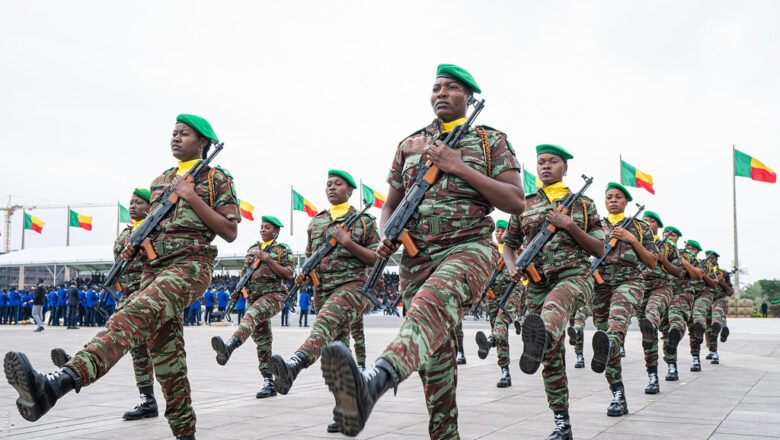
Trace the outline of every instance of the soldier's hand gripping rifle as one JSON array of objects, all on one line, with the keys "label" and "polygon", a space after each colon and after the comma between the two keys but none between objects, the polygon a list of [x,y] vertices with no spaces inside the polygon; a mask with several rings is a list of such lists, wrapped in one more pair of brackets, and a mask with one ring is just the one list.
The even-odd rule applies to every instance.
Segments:
[{"label": "soldier's hand gripping rifle", "polygon": [[[160,224],[174,209],[180,197],[171,187],[161,195],[159,204],[149,213],[144,221],[131,235],[125,250],[131,250],[131,257],[125,260],[120,253],[102,286],[117,302],[119,297],[115,294],[114,289],[121,291],[119,280],[143,248],[149,260],[155,260],[158,256],[150,240],[160,231]],[[223,148],[224,144],[220,142],[213,145],[214,149],[206,159],[199,160],[183,177],[188,182],[196,182],[199,176],[214,158]],[[102,316],[106,315],[103,298],[101,298],[101,302],[97,307]]]},{"label": "soldier's hand gripping rifle", "polygon": [[[557,227],[547,220],[542,223],[539,231],[523,250],[515,262],[518,271],[526,273],[532,282],[537,283],[541,281],[541,276],[536,269],[533,261],[540,253],[544,247],[558,231]],[[557,210],[565,215],[569,214],[575,204],[593,182],[593,178],[581,175],[585,182],[582,188],[576,193],[572,193],[567,196],[562,204],[557,207]],[[506,303],[519,281],[513,279],[508,286],[497,305],[503,310]]]},{"label": "soldier's hand gripping rifle", "polygon": [[[394,243],[402,243],[408,255],[415,256],[419,251],[409,233],[409,229],[419,218],[418,208],[422,202],[426,193],[438,180],[441,174],[441,170],[429,160],[419,167],[415,180],[390,217],[384,227],[384,237]],[[470,129],[474,121],[484,107],[485,99],[478,101],[472,97],[469,104],[475,104],[472,113],[464,124],[453,129],[447,136],[443,142],[447,147],[455,148],[462,138]],[[388,259],[378,258],[365,284],[359,292],[374,303],[378,307],[383,308],[373,293],[374,287],[384,272]]]},{"label": "soldier's hand gripping rifle", "polygon": [[469,314],[475,314],[481,302],[485,300],[486,298],[495,299],[496,296],[491,287],[495,282],[503,269],[505,264],[503,258],[500,259],[489,280],[482,292],[478,301],[476,301]]},{"label": "soldier's hand gripping rifle", "polygon": [[[321,285],[316,273],[316,270],[323,259],[331,253],[339,243],[335,239],[329,232],[324,243],[320,245],[310,257],[305,260],[301,267],[301,274],[311,279],[312,283],[315,287]],[[342,228],[345,232],[350,232],[352,227],[369,208],[374,205],[364,202],[365,206],[363,210],[350,216],[338,226]],[[292,283],[287,283],[288,294],[284,302],[289,305],[292,300],[300,289],[301,285],[297,284],[291,286]]]},{"label": "soldier's hand gripping rifle", "polygon": [[[258,256],[255,256],[238,282],[228,304],[227,305],[224,314],[228,322],[232,322],[232,319],[230,315],[234,309],[241,295],[248,296],[248,292],[246,290],[246,285],[262,262]],[[276,244],[277,237],[275,234],[271,243],[260,251],[267,254],[273,245]]]},{"label": "soldier's hand gripping rifle", "polygon": [[[656,246],[662,246],[672,232],[673,231],[669,230],[660,238],[656,241]],[[640,262],[638,266],[638,267],[640,271],[644,271],[646,269],[646,265],[645,264]]]},{"label": "soldier's hand gripping rifle", "polygon": [[[616,238],[610,238],[606,244],[604,253],[601,257],[594,260],[591,265],[590,271],[596,282],[599,285],[605,283],[598,270],[601,265],[602,265],[609,254],[618,244],[619,240]],[[640,214],[646,206],[637,204],[638,210],[632,217],[624,219],[616,226],[627,230]]]}]

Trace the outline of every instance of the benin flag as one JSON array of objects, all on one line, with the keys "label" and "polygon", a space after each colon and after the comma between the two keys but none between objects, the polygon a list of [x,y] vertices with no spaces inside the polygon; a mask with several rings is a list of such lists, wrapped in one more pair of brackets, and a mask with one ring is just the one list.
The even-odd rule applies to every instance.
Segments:
[{"label": "benin flag", "polygon": [[309,201],[300,194],[294,190],[292,190],[292,210],[304,211],[309,217],[313,217],[317,214],[317,210],[315,206]]},{"label": "benin flag", "polygon": [[753,180],[771,183],[776,183],[776,173],[761,162],[751,156],[737,150],[734,150],[734,160],[735,176],[748,177]]},{"label": "benin flag", "polygon": [[90,231],[92,230],[92,216],[87,216],[81,215],[76,212],[72,210],[69,210],[69,227],[78,227]]},{"label": "benin flag", "polygon": [[652,176],[641,171],[626,162],[621,160],[621,184],[627,186],[643,188],[652,194],[655,194],[653,183]]},{"label": "benin flag", "polygon": [[128,208],[124,207],[123,205],[119,204],[119,222],[122,223],[131,223],[133,222],[130,216]]},{"label": "benin flag", "polygon": [[386,199],[386,196],[374,190],[363,183],[362,187],[363,197],[366,203],[374,206],[378,208],[382,208],[384,203]]},{"label": "benin flag", "polygon": [[32,230],[40,234],[42,233],[42,229],[45,223],[38,218],[29,214],[25,213],[24,218],[24,229]]},{"label": "benin flag", "polygon": [[252,204],[249,203],[244,200],[239,200],[239,204],[240,212],[241,216],[251,221],[254,221],[253,213],[255,208]]},{"label": "benin flag", "polygon": [[543,186],[542,182],[535,176],[526,170],[524,168],[523,173],[524,181],[523,183],[526,196],[536,194],[539,188]]}]

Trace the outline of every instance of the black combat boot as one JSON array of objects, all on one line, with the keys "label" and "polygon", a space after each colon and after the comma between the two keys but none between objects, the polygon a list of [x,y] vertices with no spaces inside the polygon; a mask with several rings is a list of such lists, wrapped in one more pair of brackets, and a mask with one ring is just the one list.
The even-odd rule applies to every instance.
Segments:
[{"label": "black combat boot", "polygon": [[642,345],[645,350],[651,349],[652,347],[657,341],[658,330],[655,324],[653,324],[650,320],[646,318],[639,319],[639,326],[642,336]]},{"label": "black combat boot", "polygon": [[177,440],[196,440],[196,439],[193,433],[188,435],[183,436],[179,436],[178,435]]},{"label": "black combat boot", "polygon": [[522,331],[522,328],[523,324],[520,316],[517,316],[514,321],[513,323],[515,328],[516,335],[521,335]]},{"label": "black combat boot", "polygon": [[264,381],[263,388],[255,395],[258,399],[276,396],[277,394],[274,381],[273,376],[270,372],[263,372]]},{"label": "black combat boot", "polygon": [[467,362],[464,351],[460,348],[459,348],[457,353],[456,362],[457,365],[465,365]]},{"label": "black combat boot", "polygon": [[330,433],[337,433],[341,431],[340,427],[337,425],[335,421],[331,421],[327,426],[327,432]]},{"label": "black combat boot", "polygon": [[133,410],[123,413],[123,420],[136,420],[145,418],[158,417],[158,408],[155,397],[154,398],[153,386],[149,386],[147,387],[139,388],[141,402],[135,406]]},{"label": "black combat boot", "polygon": [[628,414],[627,402],[625,396],[625,391],[622,382],[618,382],[610,386],[610,388],[613,394],[613,399],[608,408],[607,413],[608,416],[616,417]]},{"label": "black combat boot", "polygon": [[499,381],[497,382],[497,386],[498,388],[502,388],[511,387],[512,385],[511,377],[508,366],[504,367],[501,367],[501,377]]},{"label": "black combat boot", "polygon": [[217,354],[216,356],[216,360],[219,365],[225,365],[230,358],[232,352],[243,343],[235,336],[231,336],[231,337],[226,344],[220,336],[214,336],[211,340],[212,347]]},{"label": "black combat boot", "polygon": [[699,344],[702,344],[705,331],[705,327],[699,322],[694,322],[690,327],[690,333],[689,337],[693,338],[698,341]]},{"label": "black combat boot", "polygon": [[712,355],[711,360],[711,364],[719,364],[719,356],[717,352],[713,352]]},{"label": "black combat boot", "polygon": [[305,354],[299,351],[294,354],[287,362],[281,356],[277,355],[272,356],[269,363],[272,374],[274,375],[277,391],[283,395],[287,394],[292,386],[294,381],[301,370],[309,366],[309,361]]},{"label": "black combat boot", "polygon": [[679,329],[673,327],[669,332],[668,339],[668,343],[664,347],[664,351],[666,355],[671,356],[675,356],[677,352],[677,348],[679,343],[682,338],[682,335]]},{"label": "black combat boot", "polygon": [[657,366],[647,367],[649,382],[645,390],[645,394],[655,394],[659,393],[660,389],[659,381],[657,371]]},{"label": "black combat boot", "polygon": [[341,432],[348,436],[355,436],[361,432],[377,400],[390,389],[397,390],[399,378],[391,364],[383,358],[378,359],[375,365],[362,372],[358,368],[349,349],[343,343],[335,342],[327,345],[323,350],[321,361],[322,374],[330,391],[336,400],[336,405],[333,411],[335,423],[341,428]]},{"label": "black combat boot", "polygon": [[625,357],[626,355],[626,353],[624,345],[620,345],[619,351],[620,357]]},{"label": "black combat boot", "polygon": [[719,334],[720,334],[722,327],[720,323],[718,322],[713,322],[711,326],[711,334],[713,339],[717,340]]},{"label": "black combat boot", "polygon": [[713,357],[714,352],[712,351],[711,350],[705,358],[707,360],[711,360]]},{"label": "black combat boot", "polygon": [[37,420],[50,410],[60,397],[72,390],[79,391],[82,383],[78,375],[72,370],[66,367],[44,375],[34,370],[26,356],[20,352],[7,352],[4,359],[4,369],[8,383],[15,388],[19,396],[16,402],[18,410],[23,418],[32,422]]},{"label": "black combat boot", "polygon": [[529,314],[526,318],[522,334],[523,346],[523,352],[519,363],[522,371],[527,374],[534,374],[537,370],[542,360],[550,339],[545,328],[543,319],[537,314]]},{"label": "black combat boot", "polygon": [[62,368],[71,358],[64,349],[58,348],[54,348],[56,349],[52,349],[50,354],[53,364],[59,368]]},{"label": "black combat boot", "polygon": [[585,368],[585,359],[583,353],[576,353],[576,361],[574,367],[577,368]]},{"label": "black combat boot", "polygon": [[577,340],[579,336],[579,331],[575,328],[573,326],[569,326],[567,329],[567,333],[569,337],[569,344],[575,347]]},{"label": "black combat boot", "polygon": [[618,348],[614,342],[610,341],[609,335],[603,331],[599,330],[595,332],[592,340],[593,352],[593,357],[591,363],[592,372],[603,373],[605,370],[608,362],[616,352]]},{"label": "black combat boot", "polygon": [[569,415],[567,410],[563,411],[554,411],[554,418],[556,426],[555,430],[544,440],[572,440],[573,438]]},{"label": "black combat boot", "polygon": [[676,381],[679,379],[678,374],[676,363],[672,363],[668,364],[668,370],[667,374],[665,378],[666,381]]},{"label": "black combat boot", "polygon": [[692,365],[690,369],[691,372],[700,372],[701,370],[701,364],[700,359],[698,355],[694,355],[696,356],[693,356],[693,361]]},{"label": "black combat boot", "polygon": [[726,326],[724,326],[721,331],[720,334],[720,341],[721,343],[725,343],[730,333],[730,331],[728,327]]},{"label": "black combat boot", "polygon": [[486,337],[484,332],[478,331],[476,335],[476,342],[478,346],[478,357],[485,360],[489,353],[490,349],[496,345],[495,340],[492,335],[490,337]]}]

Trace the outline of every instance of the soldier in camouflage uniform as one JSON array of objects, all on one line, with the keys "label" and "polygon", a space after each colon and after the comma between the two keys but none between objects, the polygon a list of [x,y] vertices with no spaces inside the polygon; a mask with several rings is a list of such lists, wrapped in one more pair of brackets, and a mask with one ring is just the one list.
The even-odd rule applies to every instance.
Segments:
[{"label": "soldier in camouflage uniform", "polygon": [[[361,373],[345,346],[337,343],[329,345],[323,352],[322,364],[323,376],[335,398],[334,416],[346,435],[354,436],[361,431],[379,397],[418,370],[423,385],[429,416],[429,436],[434,439],[459,439],[455,393],[457,384],[456,329],[463,316],[477,299],[489,277],[497,254],[491,243],[493,220],[488,216],[494,206],[506,212],[520,213],[524,205],[519,165],[503,133],[485,126],[470,130],[453,149],[441,143],[447,133],[465,122],[468,105],[479,88],[471,75],[462,68],[451,65],[439,65],[430,100],[437,119],[403,140],[397,148],[388,179],[390,185],[381,218],[385,224],[411,187],[423,162],[435,165],[443,173],[426,193],[419,207],[420,219],[409,231],[420,252],[413,257],[405,251],[400,264],[400,289],[403,294],[405,316],[398,334],[373,365]],[[381,258],[388,258],[400,245],[385,239],[377,251]]]},{"label": "soldier in camouflage uniform", "polygon": [[709,250],[705,252],[707,259],[712,266],[718,282],[718,284],[713,295],[713,301],[710,314],[708,316],[709,325],[706,331],[706,339],[708,348],[710,352],[706,358],[713,364],[719,364],[719,356],[717,351],[718,343],[718,337],[722,330],[726,328],[726,316],[728,308],[728,298],[733,295],[734,290],[731,285],[729,274],[719,268],[718,262],[719,254],[715,251]]},{"label": "soldier in camouflage uniform", "polygon": [[563,181],[572,155],[561,147],[547,144],[537,146],[537,173],[544,186],[526,199],[527,209],[520,216],[514,215],[510,218],[508,230],[504,237],[505,244],[503,257],[510,276],[518,277],[514,254],[518,249],[530,243],[540,230],[544,222],[548,221],[558,229],[533,262],[541,278],[538,282],[530,281],[527,286],[526,303],[529,313],[524,322],[522,336],[524,346],[520,361],[521,370],[528,374],[536,373],[541,362],[544,366],[542,373],[549,407],[554,413],[555,429],[545,440],[569,440],[573,437],[568,408],[568,383],[565,367],[564,332],[571,316],[591,298],[594,283],[589,271],[589,256],[601,256],[604,251],[604,233],[593,200],[584,196],[575,202],[568,216],[558,209],[571,192]]},{"label": "soldier in camouflage uniform", "polygon": [[593,356],[591,367],[594,372],[604,373],[613,395],[613,399],[607,410],[607,416],[620,416],[628,414],[619,348],[623,345],[631,317],[639,311],[645,287],[639,267],[640,262],[652,270],[657,266],[656,248],[652,231],[645,221],[636,219],[625,228],[621,226],[625,218],[625,209],[628,202],[632,201],[632,197],[626,188],[617,183],[611,182],[607,185],[605,201],[608,214],[602,223],[608,240],[617,239],[617,242],[597,270],[604,282],[596,285],[592,302],[593,320],[597,330],[593,337]]},{"label": "soldier in camouflage uniform", "polygon": [[717,281],[713,266],[707,259],[697,260],[698,253],[702,251],[700,244],[694,240],[688,240],[686,247],[686,252],[690,254],[695,263],[695,267],[699,268],[703,273],[702,280],[694,282],[694,300],[692,308],[692,313],[689,319],[689,339],[691,354],[693,362],[690,371],[695,372],[701,371],[700,353],[701,345],[704,341],[705,331],[710,324],[708,321],[708,315],[710,314],[714,296],[717,286]]},{"label": "soldier in camouflage uniform", "polygon": [[584,330],[587,318],[592,316],[591,298],[577,308],[574,314],[571,318],[567,332],[569,336],[569,343],[574,346],[576,358],[574,368],[585,368],[584,347]]},{"label": "soldier in camouflage uniform", "polygon": [[256,398],[265,398],[277,395],[273,376],[268,363],[271,353],[273,337],[270,319],[281,311],[287,292],[282,283],[293,278],[295,266],[292,250],[285,244],[275,242],[283,225],[280,220],[272,216],[262,216],[260,232],[262,243],[256,241],[247,251],[241,277],[258,258],[260,263],[245,286],[250,306],[236,330],[226,343],[218,336],[214,336],[211,341],[212,348],[217,352],[216,361],[221,365],[226,365],[233,351],[251,336],[257,346],[258,368],[264,379],[262,389],[256,394]]},{"label": "soldier in camouflage uniform", "polygon": [[[180,164],[163,172],[151,185],[152,211],[160,204],[162,194],[169,188],[174,190],[180,197],[171,215],[160,223],[160,233],[151,241],[158,257],[152,261],[145,255],[140,290],[110,319],[106,332],[97,336],[60,369],[45,375],[34,370],[26,356],[18,352],[7,352],[4,362],[6,377],[19,394],[17,406],[24,419],[35,421],[51,409],[59,398],[73,389],[77,391],[101,378],[130,350],[146,342],[152,357],[156,376],[166,400],[166,416],[174,435],[180,439],[194,439],[196,419],[191,402],[184,345],[182,316],[184,308],[202,295],[209,283],[217,250],[210,242],[218,235],[230,243],[235,239],[240,215],[231,180],[223,171],[215,168],[207,169],[194,184],[182,177],[200,159],[206,157],[211,142],[218,140],[206,119],[192,115],[179,115],[171,138],[171,149]],[[123,258],[129,258],[133,250],[126,248],[122,253]]]},{"label": "soldier in camouflage uniform", "polygon": [[642,343],[649,382],[645,390],[645,394],[656,394],[661,390],[658,378],[658,332],[666,315],[673,296],[672,285],[673,279],[682,278],[683,269],[680,265],[678,256],[674,243],[667,240],[659,244],[658,229],[664,226],[659,215],[651,211],[645,211],[643,220],[649,225],[658,249],[657,257],[659,263],[654,270],[646,266],[643,273],[645,288],[644,296],[638,317],[643,339]]}]

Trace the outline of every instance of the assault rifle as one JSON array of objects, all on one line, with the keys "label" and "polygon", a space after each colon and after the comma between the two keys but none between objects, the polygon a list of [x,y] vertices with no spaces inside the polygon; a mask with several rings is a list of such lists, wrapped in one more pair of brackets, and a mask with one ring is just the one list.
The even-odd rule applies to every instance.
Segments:
[{"label": "assault rifle", "polygon": [[385,307],[385,310],[388,310],[391,316],[400,316],[397,310],[397,307],[403,298],[402,292],[399,292],[396,299],[388,307]]},{"label": "assault rifle", "polygon": [[[320,285],[319,279],[316,273],[316,270],[322,260],[332,252],[339,243],[328,233],[324,243],[320,245],[310,257],[305,260],[301,267],[301,273],[310,278],[315,287]],[[352,227],[369,208],[374,205],[368,203],[364,200],[365,206],[363,210],[350,216],[338,226],[349,233]],[[285,304],[289,304],[300,289],[302,285],[291,283],[287,283],[288,295],[285,299]],[[380,309],[383,305],[374,297],[369,299]]]},{"label": "assault rifle", "polygon": [[[257,256],[255,256],[244,274],[239,280],[227,306],[224,313],[227,321],[232,322],[231,314],[235,307],[237,302],[241,295],[248,296],[248,292],[246,290],[246,285],[262,262]],[[272,242],[260,251],[267,253],[276,242],[277,237],[275,235]]]},{"label": "assault rifle", "polygon": [[[130,236],[128,247],[132,249],[131,257],[125,260],[120,253],[102,286],[118,303],[119,299],[114,290],[123,291],[119,281],[143,247],[149,260],[154,260],[158,258],[151,241],[152,237],[159,232],[161,221],[167,217],[177,204],[180,196],[170,187],[161,195],[159,204],[147,216],[145,220]],[[208,157],[200,160],[185,174],[184,178],[189,182],[196,182],[199,175],[203,172],[218,153],[223,149],[224,143],[212,143],[214,149]],[[105,317],[108,313],[104,310],[105,302],[103,297],[97,307],[99,313]]]},{"label": "assault rifle", "polygon": [[[541,276],[536,269],[533,260],[539,255],[541,251],[557,232],[558,228],[547,220],[542,223],[539,231],[523,250],[516,261],[516,266],[519,271],[524,272],[529,275],[532,282],[537,283],[541,281]],[[557,207],[558,211],[566,215],[570,213],[574,204],[584,193],[593,182],[593,178],[581,175],[585,182],[582,188],[576,193],[571,193],[565,198],[563,203]],[[503,309],[512,292],[515,288],[519,281],[512,280],[499,301],[498,306]]]},{"label": "assault rifle", "polygon": [[[409,233],[409,229],[419,220],[418,208],[422,202],[428,189],[437,182],[442,171],[429,160],[419,167],[415,180],[384,226],[385,238],[394,243],[402,243],[408,255],[416,256],[419,251]],[[468,132],[476,118],[484,107],[485,99],[478,101],[472,97],[468,104],[474,104],[474,108],[470,116],[464,124],[453,129],[447,136],[443,142],[447,147],[455,148],[462,138]],[[373,291],[389,260],[380,258],[376,262],[365,284],[359,292],[377,305]]]},{"label": "assault rifle", "polygon": [[[667,239],[672,232],[671,230],[666,232],[663,236],[656,241],[656,246],[662,246],[662,245]],[[640,262],[638,266],[639,270],[643,271],[647,268],[645,264]]]},{"label": "assault rifle", "polygon": [[474,305],[471,310],[469,314],[475,314],[478,308],[480,303],[488,297],[495,300],[496,296],[491,288],[504,268],[505,263],[502,256],[500,259],[489,280],[482,292],[478,301]]},{"label": "assault rifle", "polygon": [[[601,257],[594,260],[591,265],[590,271],[596,282],[599,285],[605,283],[598,270],[603,263],[609,254],[617,245],[619,241],[617,238],[610,238],[606,244],[604,253]],[[626,229],[635,221],[638,216],[644,209],[644,205],[640,205],[637,203],[638,210],[632,217],[623,219],[617,226]]]}]

